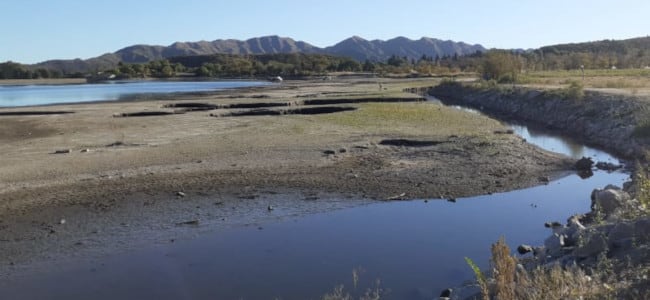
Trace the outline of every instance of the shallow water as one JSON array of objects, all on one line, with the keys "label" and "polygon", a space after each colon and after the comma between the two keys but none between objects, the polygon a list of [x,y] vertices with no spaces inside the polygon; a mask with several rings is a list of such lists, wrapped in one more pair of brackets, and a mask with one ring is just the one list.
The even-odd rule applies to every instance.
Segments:
[{"label": "shallow water", "polygon": [[0,86],[0,107],[13,107],[55,104],[119,100],[136,95],[150,94],[183,93],[212,91],[233,88],[256,86],[268,84],[264,82],[248,81],[117,81],[98,84],[45,85],[4,86]]},{"label": "shallow water", "polygon": [[285,299],[314,299],[342,283],[351,288],[351,269],[360,267],[366,271],[361,274],[361,286],[371,286],[374,279],[381,278],[383,286],[392,290],[388,299],[417,299],[418,294],[436,295],[444,288],[458,284],[473,277],[471,271],[464,261],[464,257],[469,257],[485,268],[487,264],[490,244],[503,235],[512,248],[521,243],[540,244],[549,233],[542,223],[557,220],[563,222],[570,214],[588,211],[590,190],[610,183],[621,184],[628,176],[620,173],[598,172],[586,181],[572,175],[546,185],[512,192],[460,199],[455,203],[440,200],[379,203],[263,224],[261,229],[253,227],[214,231],[187,242],[157,246],[125,255],[99,259],[93,263],[79,265],[36,276],[1,288],[3,295],[16,299],[42,299],[47,297],[63,299],[271,299],[278,297]]},{"label": "shallow water", "polygon": [[[423,201],[383,202],[269,222],[253,227],[211,230],[191,240],[170,244],[156,245],[127,254],[105,257],[20,279],[0,283],[0,290],[4,296],[16,299],[272,299],[317,299],[337,285],[344,284],[352,294],[358,295],[380,278],[382,287],[392,290],[385,299],[429,299],[437,297],[442,289],[459,284],[474,277],[463,257],[470,257],[482,267],[487,267],[490,245],[503,235],[512,249],[521,243],[539,245],[550,232],[543,226],[544,222],[557,221],[564,222],[571,214],[589,211],[591,190],[610,184],[621,185],[630,176],[621,172],[595,171],[594,176],[584,179],[571,175],[541,186],[504,193],[458,199],[456,203],[439,200]],[[599,161],[618,161],[607,153],[574,143],[569,139],[531,130],[521,126],[513,126],[514,130],[530,142],[545,148],[575,157],[590,156]],[[355,267],[362,269],[359,289],[352,286],[352,271]]]}]

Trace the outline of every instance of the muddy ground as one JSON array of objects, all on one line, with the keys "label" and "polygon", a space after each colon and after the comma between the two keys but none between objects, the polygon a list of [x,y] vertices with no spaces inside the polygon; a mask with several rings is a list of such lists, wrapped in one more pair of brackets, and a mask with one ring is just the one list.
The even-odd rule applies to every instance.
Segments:
[{"label": "muddy ground", "polygon": [[497,121],[424,101],[417,95],[402,93],[403,88],[434,85],[434,81],[384,80],[381,86],[374,80],[297,81],[263,87],[190,95],[169,95],[151,99],[101,103],[0,109],[0,274],[8,276],[37,262],[62,260],[123,250],[154,242],[171,242],[197,234],[203,229],[228,226],[254,226],[268,220],[363,204],[378,200],[447,199],[512,190],[539,184],[570,169],[572,160],[538,149],[511,133]]}]

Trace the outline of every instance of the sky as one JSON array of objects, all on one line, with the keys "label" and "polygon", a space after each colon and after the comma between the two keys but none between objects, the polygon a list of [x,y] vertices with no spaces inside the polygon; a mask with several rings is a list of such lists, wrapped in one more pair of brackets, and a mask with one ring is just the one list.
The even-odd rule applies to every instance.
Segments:
[{"label": "sky", "polygon": [[245,39],[262,36],[275,35],[301,40],[320,47],[329,46],[354,35],[369,39],[389,39],[400,36],[416,39],[426,37],[480,44],[488,48],[535,48],[552,44],[638,37],[650,35],[650,0],[569,0],[519,1],[417,0],[343,0],[265,0],[261,1],[169,0],[146,1],[142,0],[0,0],[0,62],[9,61],[24,63],[34,63],[50,59],[90,58],[135,44],[168,45],[178,41],[192,41],[224,39]]}]

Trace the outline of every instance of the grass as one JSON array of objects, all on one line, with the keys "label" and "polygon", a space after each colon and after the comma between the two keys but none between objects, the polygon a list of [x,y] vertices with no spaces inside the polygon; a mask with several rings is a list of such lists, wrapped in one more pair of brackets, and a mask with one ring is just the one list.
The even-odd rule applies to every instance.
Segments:
[{"label": "grass", "polygon": [[555,87],[561,85],[569,84],[573,81],[578,81],[582,83],[585,88],[615,89],[628,91],[635,96],[639,91],[639,89],[646,89],[650,88],[650,70],[644,69],[618,69],[616,70],[604,69],[598,70],[585,70],[584,78],[580,70],[537,71],[521,74],[518,81],[519,84],[523,84],[539,86],[550,86]]},{"label": "grass", "polygon": [[[491,277],[486,277],[471,260],[466,259],[476,275],[481,291],[481,299],[490,299],[494,298],[502,300],[523,299],[531,300],[590,299],[615,299],[619,298],[648,299],[650,292],[647,288],[647,278],[649,271],[646,266],[632,266],[628,263],[611,260],[604,253],[599,256],[595,265],[587,271],[575,264],[563,267],[558,264],[545,267],[538,267],[529,271],[517,266],[518,259],[510,254],[510,249],[502,238],[492,245],[491,267],[492,267]],[[646,279],[637,280],[644,275]]]},{"label": "grass", "polygon": [[401,134],[423,134],[436,136],[463,135],[482,135],[491,134],[494,130],[502,127],[498,122],[487,118],[445,107],[432,103],[369,103],[360,105],[358,110],[350,112],[316,116],[317,120],[338,126],[361,130],[367,133],[376,134],[388,133]]},{"label": "grass", "polygon": [[565,99],[570,100],[581,100],[584,96],[584,85],[580,81],[572,80],[568,82],[568,86],[566,87],[551,91],[556,94]]}]

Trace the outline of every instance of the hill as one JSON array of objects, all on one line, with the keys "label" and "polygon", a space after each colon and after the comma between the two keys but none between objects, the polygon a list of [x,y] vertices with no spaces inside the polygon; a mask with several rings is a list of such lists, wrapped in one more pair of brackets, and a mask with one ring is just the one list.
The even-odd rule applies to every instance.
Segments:
[{"label": "hill", "polygon": [[383,61],[394,55],[401,57],[406,57],[410,60],[416,60],[425,55],[429,57],[444,56],[463,55],[472,54],[478,51],[483,52],[487,49],[480,45],[470,45],[462,42],[446,41],[424,37],[418,40],[413,40],[403,37],[399,37],[385,41],[381,40],[375,40],[369,41],[358,36],[354,36],[343,41],[333,46],[325,48],[325,52],[330,54],[351,57],[359,61],[371,60],[372,61]]},{"label": "hill", "polygon": [[51,60],[29,66],[33,70],[41,68],[58,71],[65,74],[84,73],[113,68],[120,62],[129,63],[141,63],[181,56],[196,56],[216,54],[237,54],[241,55],[258,54],[301,53],[316,53],[350,57],[362,62],[366,60],[383,61],[393,55],[410,59],[418,59],[425,55],[430,57],[441,56],[463,55],[486,50],[482,46],[425,38],[415,41],[402,37],[395,38],[387,41],[377,40],[369,41],[356,36],[345,40],[333,46],[325,48],[320,48],[302,41],[296,41],[290,38],[275,36],[267,36],[249,39],[244,41],[231,39],[223,40],[192,42],[176,42],[169,46],[135,45],[124,48],[112,53],[108,53],[98,57],[85,60],[78,59],[72,60]]}]

